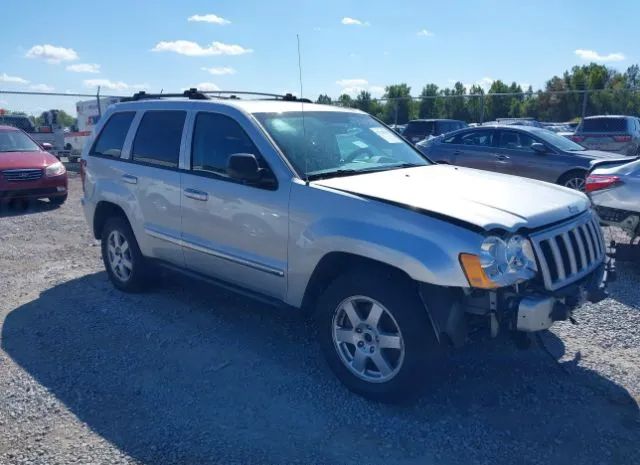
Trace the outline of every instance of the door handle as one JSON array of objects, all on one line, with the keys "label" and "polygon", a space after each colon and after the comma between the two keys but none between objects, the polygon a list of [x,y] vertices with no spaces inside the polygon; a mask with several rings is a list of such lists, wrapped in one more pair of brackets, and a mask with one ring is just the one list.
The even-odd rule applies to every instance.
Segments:
[{"label": "door handle", "polygon": [[453,155],[460,155],[462,152],[459,150],[455,150],[454,152],[453,150]]},{"label": "door handle", "polygon": [[184,188],[184,195],[189,198],[200,201],[207,201],[208,199],[208,194],[205,192],[198,190],[190,188],[186,188],[185,190]]},{"label": "door handle", "polygon": [[498,161],[507,161],[511,158],[509,156],[501,154],[497,154],[496,157]]},{"label": "door handle", "polygon": [[137,177],[132,175],[124,174],[121,178],[123,182],[131,184],[137,184],[138,179],[137,178]]}]

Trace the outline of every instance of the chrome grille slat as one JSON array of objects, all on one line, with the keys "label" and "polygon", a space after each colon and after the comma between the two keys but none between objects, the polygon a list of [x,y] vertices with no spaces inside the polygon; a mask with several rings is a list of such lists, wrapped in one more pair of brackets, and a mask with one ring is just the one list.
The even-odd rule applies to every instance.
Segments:
[{"label": "chrome grille slat", "polygon": [[2,176],[6,181],[11,182],[23,182],[37,180],[42,178],[43,172],[41,169],[13,169],[9,170],[2,170]]},{"label": "chrome grille slat", "polygon": [[575,274],[578,270],[577,263],[574,251],[569,236],[569,232],[563,232],[561,236],[566,248],[569,257],[571,272],[571,274]]},{"label": "chrome grille slat", "polygon": [[557,268],[558,278],[560,280],[566,279],[566,275],[563,261],[555,237],[553,237],[548,241],[551,248],[552,254]]},{"label": "chrome grille slat", "polygon": [[545,287],[550,290],[556,290],[580,279],[598,267],[603,261],[605,254],[604,240],[597,219],[591,211],[586,213],[570,222],[531,235],[531,239]]}]

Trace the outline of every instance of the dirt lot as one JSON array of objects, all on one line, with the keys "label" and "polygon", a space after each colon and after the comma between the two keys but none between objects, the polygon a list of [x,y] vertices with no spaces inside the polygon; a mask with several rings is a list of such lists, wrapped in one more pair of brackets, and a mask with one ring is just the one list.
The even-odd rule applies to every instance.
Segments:
[{"label": "dirt lot", "polygon": [[42,202],[26,211],[1,212],[0,217],[0,464],[134,463],[155,464],[259,463],[546,464],[640,464],[640,289],[636,269],[620,266],[620,280],[612,286],[610,299],[583,309],[577,316],[580,325],[559,324],[528,351],[518,351],[509,340],[477,343],[450,355],[419,402],[404,407],[372,404],[347,392],[326,369],[313,338],[312,326],[299,314],[286,313],[174,275],[158,276],[157,291],[130,296],[113,290],[103,271],[97,243],[90,235],[81,212],[79,179],[73,175],[70,200],[58,210]]}]

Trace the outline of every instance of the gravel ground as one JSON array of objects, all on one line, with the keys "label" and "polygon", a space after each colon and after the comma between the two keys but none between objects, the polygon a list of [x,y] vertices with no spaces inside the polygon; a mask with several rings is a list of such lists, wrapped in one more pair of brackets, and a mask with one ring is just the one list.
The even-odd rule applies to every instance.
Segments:
[{"label": "gravel ground", "polygon": [[579,326],[562,323],[545,333],[529,351],[519,351],[508,339],[475,343],[446,357],[443,368],[417,402],[406,406],[375,405],[347,392],[324,366],[309,324],[301,315],[283,312],[174,275],[158,275],[158,289],[141,295],[125,295],[113,289],[103,271],[97,242],[90,236],[79,206],[80,180],[72,174],[70,200],[57,210],[42,202],[28,210],[0,212],[0,464],[111,464],[306,463],[497,464],[640,464],[640,290],[635,267],[619,265],[619,281],[612,286],[610,299],[582,309],[577,316]]}]

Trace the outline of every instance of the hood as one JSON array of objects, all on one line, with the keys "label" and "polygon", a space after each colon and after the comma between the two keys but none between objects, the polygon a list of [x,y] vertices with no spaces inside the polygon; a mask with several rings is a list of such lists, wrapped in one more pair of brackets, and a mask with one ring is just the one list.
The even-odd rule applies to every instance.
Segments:
[{"label": "hood", "polygon": [[36,168],[43,168],[52,164],[58,161],[56,157],[47,152],[41,151],[36,152],[0,152],[0,171],[7,169]]},{"label": "hood", "polygon": [[311,185],[318,185],[426,211],[470,224],[486,230],[499,229],[515,231],[522,227],[537,228],[571,217],[589,208],[589,200],[584,194],[570,189],[536,180],[449,165],[431,165],[424,167],[401,169],[314,181]]}]

